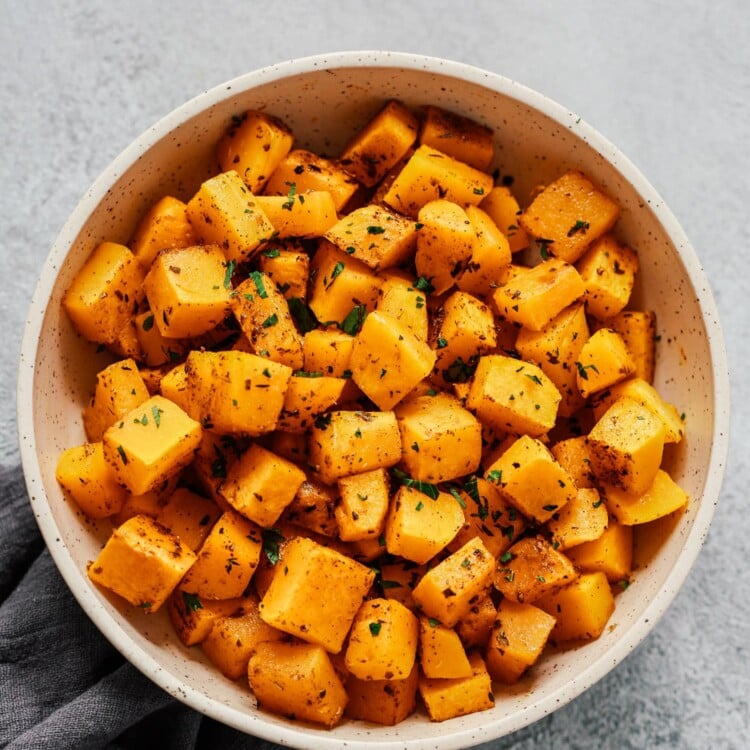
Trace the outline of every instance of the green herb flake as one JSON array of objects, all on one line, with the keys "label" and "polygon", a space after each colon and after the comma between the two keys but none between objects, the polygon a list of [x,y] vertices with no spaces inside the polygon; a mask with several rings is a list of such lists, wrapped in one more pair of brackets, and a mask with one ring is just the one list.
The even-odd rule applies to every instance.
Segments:
[{"label": "green herb flake", "polygon": [[271,249],[263,250],[261,253],[263,256],[271,259],[280,257],[280,248],[271,248]]},{"label": "green herb flake", "polygon": [[262,323],[262,328],[268,328],[274,326],[278,323],[278,315],[275,313],[265,319]]},{"label": "green herb flake", "polygon": [[356,305],[345,318],[340,327],[346,333],[353,336],[357,334],[361,328],[367,316],[367,311],[365,305]]},{"label": "green herb flake", "polygon": [[128,465],[128,458],[124,449],[122,445],[118,445],[117,450],[124,465]]},{"label": "green herb flake", "polygon": [[236,267],[236,263],[233,259],[225,263],[226,270],[224,278],[223,285],[225,289],[229,289],[231,285],[231,280],[234,273]]},{"label": "green herb flake", "polygon": [[317,320],[308,306],[303,299],[296,297],[291,297],[287,302],[293,319],[298,329],[303,335],[317,328],[318,324]]},{"label": "green herb flake", "polygon": [[326,289],[329,289],[335,280],[343,271],[345,267],[345,263],[342,261],[337,261],[331,273],[330,279],[326,285]]},{"label": "green herb flake", "polygon": [[568,231],[566,236],[571,237],[579,232],[584,232],[589,229],[589,222],[581,220],[577,220],[572,227]]},{"label": "green herb flake", "polygon": [[398,581],[384,579],[380,581],[382,589],[387,590],[385,589],[401,588],[404,586]]},{"label": "green herb flake", "polygon": [[579,376],[584,380],[588,380],[588,375],[587,370],[590,369],[598,374],[599,372],[595,364],[584,365],[580,362],[576,360],[575,364],[577,368]]},{"label": "green herb flake", "polygon": [[543,385],[542,381],[538,375],[525,373],[526,377],[530,379],[533,382],[539,385]]},{"label": "green herb flake", "polygon": [[460,493],[455,487],[450,487],[449,490],[450,493],[459,504],[464,510],[467,506]]},{"label": "green herb flake", "polygon": [[385,228],[380,226],[367,226],[367,233],[373,235],[377,235],[385,233]]},{"label": "green herb flake", "polygon": [[378,622],[369,622],[369,629],[373,637],[378,636],[381,630],[382,623]]},{"label": "green herb flake", "polygon": [[421,511],[423,509],[424,505],[422,501],[419,501],[415,507],[416,512],[417,511]]},{"label": "green herb flake", "polygon": [[163,410],[158,407],[154,405],[152,408],[152,415],[157,428],[161,427],[160,426],[161,420],[161,414],[163,414]]},{"label": "green herb flake", "polygon": [[393,476],[400,481],[402,485],[418,490],[434,500],[439,496],[439,490],[437,485],[424,482],[414,479],[401,470],[399,469],[393,469]]},{"label": "green herb flake", "polygon": [[471,565],[471,560],[470,562],[469,558],[464,558],[461,563],[461,567],[468,569]]},{"label": "green herb flake", "polygon": [[262,273],[258,271],[253,271],[248,275],[253,281],[255,285],[258,296],[263,299],[267,298],[268,294],[266,290]]},{"label": "green herb flake", "polygon": [[445,338],[441,337],[439,337],[436,342],[436,347],[439,349],[447,347],[448,343],[448,342]]},{"label": "green herb flake", "polygon": [[486,478],[489,482],[499,485],[502,481],[502,470],[492,470],[487,473]]},{"label": "green herb flake", "polygon": [[431,396],[436,396],[438,392],[438,391],[432,388],[431,388],[427,390],[426,395]]},{"label": "green herb flake", "polygon": [[197,594],[193,594],[183,591],[182,594],[183,600],[186,610],[190,612],[194,612],[198,610],[203,608],[203,606],[198,595]]},{"label": "green herb flake", "polygon": [[271,565],[275,565],[278,561],[280,557],[280,545],[286,538],[278,531],[274,529],[262,529],[262,549]]},{"label": "green herb flake", "polygon": [[153,313],[144,318],[142,324],[142,329],[147,332],[152,329],[155,321]]},{"label": "green herb flake", "polygon": [[427,294],[434,292],[435,288],[426,277],[421,276],[414,282],[414,288]]},{"label": "green herb flake", "polygon": [[287,194],[287,199],[281,206],[283,210],[291,211],[293,207],[294,203],[294,198],[296,193],[297,187],[295,182],[288,182],[284,183],[289,186],[289,190]]}]

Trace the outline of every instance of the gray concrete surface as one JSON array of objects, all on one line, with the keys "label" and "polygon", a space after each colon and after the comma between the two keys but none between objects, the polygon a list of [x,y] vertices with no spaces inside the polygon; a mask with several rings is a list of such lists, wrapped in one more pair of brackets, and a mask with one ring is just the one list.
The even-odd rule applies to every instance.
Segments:
[{"label": "gray concrete surface", "polygon": [[448,57],[499,72],[547,94],[578,113],[623,150],[655,185],[689,234],[710,279],[725,328],[733,388],[733,439],[729,468],[712,530],[686,585],[648,639],[610,675],[556,714],[491,746],[501,748],[744,748],[750,746],[750,543],[749,470],[745,447],[750,441],[749,337],[748,207],[750,203],[750,9],[745,0],[632,0],[628,3],[539,0],[521,2],[423,1],[337,2],[333,0],[286,3],[129,0],[123,3],[62,0],[58,2],[0,0],[0,191],[0,303],[3,343],[0,371],[0,464],[18,463],[14,402],[17,361],[26,309],[44,259],[63,222],[94,178],[135,136],[184,100],[235,75],[284,59],[343,49],[389,49]]}]

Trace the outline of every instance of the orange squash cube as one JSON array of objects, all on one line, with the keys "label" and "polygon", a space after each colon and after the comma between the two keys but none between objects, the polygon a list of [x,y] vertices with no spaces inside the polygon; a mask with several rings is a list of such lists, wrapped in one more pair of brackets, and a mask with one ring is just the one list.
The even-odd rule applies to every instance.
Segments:
[{"label": "orange squash cube", "polygon": [[607,508],[597,490],[579,488],[575,496],[560,509],[553,516],[547,523],[547,528],[551,531],[553,543],[557,549],[564,551],[583,543],[592,541],[600,537],[607,528],[608,520]]},{"label": "orange squash cube", "polygon": [[425,292],[419,289],[412,280],[394,274],[383,281],[379,291],[379,295],[376,305],[376,310],[399,321],[420,340],[427,341],[428,337],[428,316]]},{"label": "orange squash cube", "polygon": [[340,156],[340,163],[366,187],[372,187],[382,179],[390,169],[404,157],[417,139],[418,131],[418,120],[403,104],[393,100],[387,103],[370,122],[351,139]]},{"label": "orange squash cube", "polygon": [[270,641],[259,644],[248,664],[248,681],[260,707],[278,714],[316,723],[330,728],[339,722],[347,702],[347,694],[327,652],[318,645],[306,643],[290,643]]},{"label": "orange squash cube", "polygon": [[260,604],[260,616],[270,625],[313,644],[319,645],[332,653],[340,652],[355,616],[372,585],[375,575],[371,569],[334,550],[302,537],[298,537],[285,544],[281,565],[276,565],[273,579]]},{"label": "orange squash cube", "polygon": [[338,483],[340,502],[336,505],[335,512],[340,538],[346,542],[378,537],[383,528],[390,501],[388,476],[385,470],[381,468],[351,476],[339,478]]},{"label": "orange squash cube", "polygon": [[347,717],[389,726],[394,726],[408,717],[415,710],[419,673],[419,667],[416,663],[409,676],[404,679],[380,680],[361,680],[351,674],[346,681],[346,690],[349,698],[345,711]]},{"label": "orange squash cube", "polygon": [[296,194],[291,189],[288,196],[266,195],[256,196],[254,200],[274,228],[274,237],[281,239],[293,237],[309,239],[323,236],[338,220],[334,199],[328,191],[318,191]]},{"label": "orange squash cube", "polygon": [[218,600],[235,598],[243,595],[258,565],[262,544],[260,529],[254,523],[232,510],[226,510],[215,523],[198,553],[197,559],[182,581],[180,587],[184,591],[197,596],[201,599]]},{"label": "orange squash cube", "polygon": [[530,666],[534,664],[541,654],[555,624],[555,617],[533,605],[516,602],[510,599],[502,599],[497,611],[497,620],[493,628],[485,654],[487,667],[492,678],[506,684],[514,684]]},{"label": "orange squash cube", "polygon": [[168,610],[171,622],[182,643],[186,646],[193,646],[203,641],[209,634],[215,621],[219,618],[233,614],[241,610],[245,597],[223,600],[212,600],[202,599],[196,595],[186,592],[178,586],[168,601]]},{"label": "orange squash cube", "polygon": [[463,524],[463,514],[460,506],[453,496],[444,492],[436,492],[434,497],[428,496],[418,489],[404,485],[400,487],[393,498],[386,521],[384,534],[388,553],[399,555],[418,564],[424,563],[431,559],[451,541]]},{"label": "orange squash cube", "polygon": [[199,336],[218,326],[228,314],[231,285],[231,269],[227,265],[224,254],[218,245],[168,249],[161,252],[154,261],[144,281],[144,289],[154,316],[154,323],[164,338],[186,338]]},{"label": "orange squash cube", "polygon": [[173,534],[148,516],[135,516],[114,530],[104,547],[88,569],[88,576],[94,582],[112,591],[148,613],[156,612],[170,595],[182,577],[195,561],[195,554]]},{"label": "orange squash cube", "polygon": [[471,119],[430,104],[426,109],[419,136],[420,143],[438,149],[456,159],[482,171],[487,171],[492,161],[494,151],[493,130]]},{"label": "orange squash cube", "polygon": [[435,618],[419,617],[419,645],[420,663],[424,677],[443,679],[465,678],[472,675],[472,668],[463,645],[456,631],[441,624]]},{"label": "orange squash cube", "polygon": [[108,428],[103,437],[104,456],[118,480],[134,494],[143,494],[177,473],[190,462],[200,442],[202,434],[201,425],[190,417],[177,405],[159,395],[151,398],[123,416],[121,420]]},{"label": "orange squash cube", "polygon": [[641,378],[649,383],[653,383],[654,373],[656,332],[655,327],[655,315],[653,311],[631,311],[627,310],[607,319],[607,325],[622,336],[635,364],[637,377]]},{"label": "orange squash cube", "polygon": [[233,169],[240,175],[245,183],[253,193],[260,192],[276,168],[288,154],[293,144],[293,135],[289,128],[279,119],[260,111],[248,110],[239,117],[234,119],[226,134],[218,143],[216,149],[216,156],[223,173]]},{"label": "orange squash cube", "polygon": [[482,297],[488,297],[497,285],[506,281],[509,266],[511,262],[511,250],[508,240],[490,216],[477,206],[467,206],[465,210],[474,233],[471,255],[465,269],[456,279],[456,284],[460,290]]},{"label": "orange squash cube", "polygon": [[608,511],[623,525],[633,525],[645,523],[664,517],[686,505],[689,499],[687,494],[671,477],[665,470],[658,469],[651,484],[641,493],[630,493],[614,486],[604,485],[602,491]]},{"label": "orange squash cube", "polygon": [[414,668],[419,635],[419,626],[417,617],[405,606],[394,600],[376,598],[365,601],[355,616],[351,629],[345,657],[346,669],[357,678],[369,680],[396,679],[406,679]]},{"label": "orange squash cube", "polygon": [[572,264],[581,257],[591,243],[609,231],[618,218],[619,210],[617,203],[597,187],[580,172],[571,170],[545,187],[533,200],[520,217],[520,224],[527,233],[544,242],[556,257]]},{"label": "orange squash cube", "polygon": [[633,562],[633,527],[611,521],[601,536],[594,540],[586,542],[566,550],[566,555],[580,572],[589,573],[600,571],[604,573],[610,582],[615,582],[627,579],[631,571]]},{"label": "orange squash cube", "polygon": [[502,185],[493,187],[482,200],[479,205],[480,209],[487,213],[507,239],[510,250],[513,254],[529,246],[529,238],[520,223],[521,210],[518,202],[509,187]]},{"label": "orange squash cube", "polygon": [[466,615],[475,599],[483,593],[490,583],[496,567],[495,561],[481,541],[478,537],[464,545],[427,572],[421,579],[413,591],[413,597],[426,616],[435,618],[448,627],[452,627]]},{"label": "orange squash cube", "polygon": [[226,479],[220,487],[220,493],[234,509],[262,527],[269,528],[277,521],[285,509],[290,504],[306,477],[304,471],[292,463],[257,444],[253,444],[228,471]]},{"label": "orange squash cube", "polygon": [[301,246],[297,247],[294,243],[288,241],[277,246],[269,247],[259,252],[257,256],[258,270],[272,281],[281,294],[288,300],[295,298],[302,300],[306,300],[310,266],[310,258]]},{"label": "orange squash cube", "polygon": [[576,375],[578,388],[582,396],[586,398],[597,392],[623,381],[635,372],[635,365],[628,350],[621,336],[610,329],[603,328],[596,331],[585,343],[581,349],[576,364],[577,371]]},{"label": "orange squash cube", "polygon": [[213,525],[221,515],[221,510],[214,502],[199,495],[184,487],[180,487],[171,494],[165,505],[161,508],[156,520],[181,539],[181,541],[195,551],[199,550],[209,533]]},{"label": "orange squash cube", "polygon": [[147,271],[158,253],[165,248],[184,247],[189,247],[196,244],[197,238],[187,215],[187,205],[182,201],[172,196],[167,195],[156,202],[148,211],[139,222],[130,245],[133,253],[145,271]]}]

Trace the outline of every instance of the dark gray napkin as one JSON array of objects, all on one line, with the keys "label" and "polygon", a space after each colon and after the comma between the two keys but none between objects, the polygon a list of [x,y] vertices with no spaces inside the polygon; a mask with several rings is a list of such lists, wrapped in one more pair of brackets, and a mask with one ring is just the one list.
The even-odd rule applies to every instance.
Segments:
[{"label": "dark gray napkin", "polygon": [[277,746],[233,731],[181,704],[137,671],[105,640],[73,598],[46,550],[28,501],[21,469],[0,469],[0,746],[18,750],[55,749],[96,750],[100,748],[184,750],[206,748],[271,750]]}]

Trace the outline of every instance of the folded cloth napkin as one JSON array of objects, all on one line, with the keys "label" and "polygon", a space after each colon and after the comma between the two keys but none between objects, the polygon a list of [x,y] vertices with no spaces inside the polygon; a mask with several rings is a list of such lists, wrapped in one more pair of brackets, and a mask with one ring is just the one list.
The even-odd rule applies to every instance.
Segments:
[{"label": "folded cloth napkin", "polygon": [[232,730],[182,705],[137,671],[105,640],[73,598],[46,549],[28,501],[21,468],[0,469],[0,746],[19,750],[54,749],[97,750],[101,748],[136,749],[156,747],[166,750],[214,749],[271,750],[279,747]]}]

